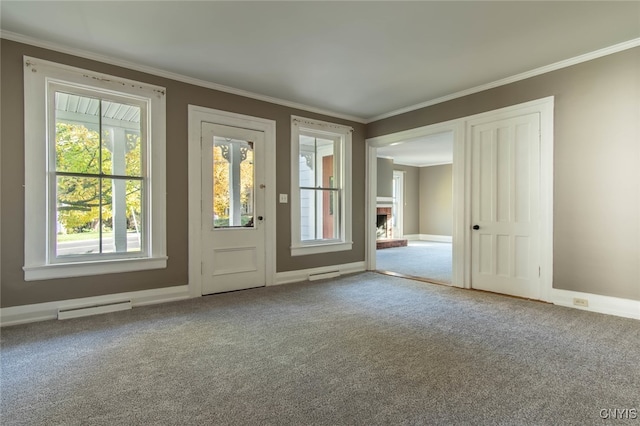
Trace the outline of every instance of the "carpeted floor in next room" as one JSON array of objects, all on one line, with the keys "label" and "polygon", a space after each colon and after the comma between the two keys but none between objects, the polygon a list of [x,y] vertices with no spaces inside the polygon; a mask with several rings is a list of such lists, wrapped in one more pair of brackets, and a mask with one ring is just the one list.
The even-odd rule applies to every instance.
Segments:
[{"label": "carpeted floor in next room", "polygon": [[[567,424],[584,425],[601,423],[602,409],[640,409],[640,325],[638,321],[501,296],[429,284],[372,273],[362,273],[329,280],[256,289],[138,308],[128,311],[64,321],[51,321],[3,328],[1,340],[1,424],[6,425],[235,424],[239,425],[506,424]],[[610,424],[638,424],[638,420],[617,420]]]},{"label": "carpeted floor in next room", "polygon": [[448,284],[452,284],[452,244],[443,242],[419,241],[409,241],[407,247],[400,247],[376,250],[376,269],[380,271],[385,271],[397,273],[404,275],[422,278]]}]

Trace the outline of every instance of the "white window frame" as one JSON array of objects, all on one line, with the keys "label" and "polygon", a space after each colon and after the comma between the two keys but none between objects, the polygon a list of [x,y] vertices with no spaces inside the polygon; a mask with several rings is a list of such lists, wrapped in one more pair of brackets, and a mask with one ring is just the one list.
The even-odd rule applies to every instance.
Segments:
[{"label": "white window frame", "polygon": [[[166,88],[98,73],[31,57],[24,56],[25,171],[25,249],[24,272],[26,281],[51,279],[166,268],[167,261],[166,244]],[[140,122],[148,136],[143,150],[145,171],[144,178],[144,204],[146,208],[143,224],[143,245],[140,252],[130,253],[111,253],[98,256],[65,260],[55,257],[52,252],[54,233],[51,229],[55,224],[50,217],[56,213],[54,201],[55,187],[50,180],[55,177],[55,166],[51,156],[54,134],[48,113],[53,104],[50,89],[59,85],[76,88],[80,91],[98,96],[133,98],[146,104],[147,119]]]},{"label": "white window frame", "polygon": [[[353,128],[347,126],[296,116],[291,116],[291,223],[291,255],[295,256],[342,251],[351,250],[353,245],[352,236],[352,137]],[[311,134],[321,137],[338,141],[335,146],[339,151],[334,154],[338,158],[340,175],[338,180],[341,194],[341,199],[339,203],[338,238],[334,239],[302,241],[301,236],[301,212],[299,172],[300,138],[301,133]]]}]

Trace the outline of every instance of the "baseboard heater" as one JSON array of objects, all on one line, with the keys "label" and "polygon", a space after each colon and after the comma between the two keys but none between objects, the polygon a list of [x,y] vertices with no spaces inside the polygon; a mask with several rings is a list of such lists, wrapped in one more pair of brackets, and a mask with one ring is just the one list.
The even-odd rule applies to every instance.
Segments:
[{"label": "baseboard heater", "polygon": [[332,271],[314,274],[310,274],[308,278],[309,281],[312,281],[324,279],[339,277],[342,273],[338,270],[339,271]]},{"label": "baseboard heater", "polygon": [[83,307],[63,309],[58,309],[58,320],[62,320],[81,317],[101,314],[132,309],[132,304],[130,300],[124,301]]}]

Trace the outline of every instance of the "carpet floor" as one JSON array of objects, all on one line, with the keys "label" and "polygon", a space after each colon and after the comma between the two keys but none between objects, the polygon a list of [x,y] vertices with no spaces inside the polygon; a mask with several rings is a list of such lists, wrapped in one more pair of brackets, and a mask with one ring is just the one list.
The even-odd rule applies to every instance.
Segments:
[{"label": "carpet floor", "polygon": [[78,319],[27,324],[1,329],[1,424],[6,425],[205,425],[286,425],[461,424],[548,425],[638,424],[639,420],[602,420],[602,410],[640,409],[640,325],[638,321],[479,292],[434,285],[372,273],[362,273],[331,280],[286,285],[235,292]]},{"label": "carpet floor", "polygon": [[401,247],[377,250],[376,253],[376,269],[383,271],[388,271],[410,276],[433,280],[441,283],[452,284],[452,244],[450,243],[423,241],[409,241],[407,247]]}]

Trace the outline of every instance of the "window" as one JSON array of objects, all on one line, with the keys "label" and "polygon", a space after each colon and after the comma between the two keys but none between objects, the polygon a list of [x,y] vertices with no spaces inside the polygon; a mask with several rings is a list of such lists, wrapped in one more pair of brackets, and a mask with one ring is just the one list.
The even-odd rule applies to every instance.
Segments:
[{"label": "window", "polygon": [[352,246],[351,235],[351,139],[352,129],[349,127],[293,116],[292,122],[292,255],[300,255],[336,251],[350,250]]},{"label": "window", "polygon": [[131,271],[166,267],[165,229],[165,92],[163,88],[86,71],[25,56],[25,280],[35,280]]}]

